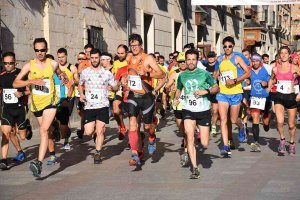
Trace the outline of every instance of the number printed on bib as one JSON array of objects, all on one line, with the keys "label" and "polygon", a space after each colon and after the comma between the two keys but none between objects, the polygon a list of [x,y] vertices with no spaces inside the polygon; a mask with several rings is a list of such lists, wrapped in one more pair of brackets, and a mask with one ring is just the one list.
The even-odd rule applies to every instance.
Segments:
[{"label": "number printed on bib", "polygon": [[252,96],[250,102],[251,102],[250,104],[250,108],[254,108],[256,109],[263,110],[265,109],[266,99],[267,98],[257,97]]},{"label": "number printed on bib", "polygon": [[294,88],[295,95],[296,94],[300,93],[299,92],[299,85],[295,85]]},{"label": "number printed on bib", "polygon": [[45,83],[45,85],[43,86],[33,85],[33,87],[32,85],[33,89],[32,91],[34,95],[49,95],[50,93],[50,79],[43,79],[43,80]]},{"label": "number printed on bib", "polygon": [[196,97],[193,95],[185,95],[184,99],[185,101],[185,109],[190,110],[188,111],[196,112],[203,111],[205,109],[204,104],[203,97]]},{"label": "number printed on bib", "polygon": [[292,82],[288,80],[278,80],[277,83],[277,92],[279,92],[283,94],[291,94],[292,92]]},{"label": "number printed on bib", "polygon": [[234,79],[234,75],[233,71],[229,70],[230,71],[225,71],[221,72],[221,78],[220,76],[221,82],[225,85],[226,85],[226,81],[230,79]]},{"label": "number printed on bib", "polygon": [[129,75],[128,86],[129,86],[131,90],[142,90],[142,82],[140,76],[133,75]]},{"label": "number printed on bib", "polygon": [[104,91],[101,89],[92,89],[94,90],[86,91],[86,97],[88,102],[93,103],[100,103],[103,96]]},{"label": "number printed on bib", "polygon": [[18,99],[15,95],[14,93],[17,92],[17,89],[3,89],[3,101],[8,104],[18,103]]}]

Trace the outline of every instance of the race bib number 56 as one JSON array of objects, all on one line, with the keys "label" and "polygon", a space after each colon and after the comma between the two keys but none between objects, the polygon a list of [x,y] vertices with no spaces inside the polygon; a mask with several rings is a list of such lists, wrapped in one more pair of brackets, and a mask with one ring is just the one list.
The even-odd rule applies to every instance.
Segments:
[{"label": "race bib number 56", "polygon": [[17,89],[3,89],[3,101],[8,104],[17,103],[18,103],[18,99],[15,95],[14,93],[17,92]]}]

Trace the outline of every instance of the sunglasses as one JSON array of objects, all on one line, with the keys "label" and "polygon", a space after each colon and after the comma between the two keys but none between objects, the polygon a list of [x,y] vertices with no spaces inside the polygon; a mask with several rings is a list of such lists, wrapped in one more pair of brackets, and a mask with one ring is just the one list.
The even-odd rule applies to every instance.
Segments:
[{"label": "sunglasses", "polygon": [[185,61],[178,61],[178,63],[185,63]]},{"label": "sunglasses", "polygon": [[46,49],[34,49],[35,52],[46,52],[48,50]]},{"label": "sunglasses", "polygon": [[224,49],[229,48],[233,48],[233,45],[227,45],[229,46],[224,45],[223,47]]},{"label": "sunglasses", "polygon": [[79,60],[85,60],[87,59],[81,58],[76,59]]},{"label": "sunglasses", "polygon": [[4,65],[14,65],[16,63],[14,62],[3,62]]}]

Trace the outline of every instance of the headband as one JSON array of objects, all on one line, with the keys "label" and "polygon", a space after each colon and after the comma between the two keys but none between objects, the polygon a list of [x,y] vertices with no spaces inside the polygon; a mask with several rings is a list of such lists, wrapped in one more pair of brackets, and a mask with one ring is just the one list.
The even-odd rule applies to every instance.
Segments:
[{"label": "headband", "polygon": [[109,56],[103,55],[99,58],[102,59],[111,60],[111,57]]}]

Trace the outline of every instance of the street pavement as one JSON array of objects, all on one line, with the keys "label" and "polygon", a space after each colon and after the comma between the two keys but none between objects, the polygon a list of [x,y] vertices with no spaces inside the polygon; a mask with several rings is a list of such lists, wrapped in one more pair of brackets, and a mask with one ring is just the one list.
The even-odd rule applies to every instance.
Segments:
[{"label": "street pavement", "polygon": [[[64,200],[68,199],[77,200],[89,199],[114,200],[140,199],[147,200],[163,200],[167,199],[178,200],[186,199],[190,200],[231,199],[238,199],[249,200],[256,199],[263,200],[300,199],[300,162],[299,133],[300,124],[298,123],[296,142],[296,155],[277,156],[278,136],[274,123],[269,132],[265,133],[260,125],[262,153],[250,152],[250,143],[239,144],[237,140],[237,129],[234,130],[234,136],[237,149],[232,151],[232,158],[221,158],[219,152],[222,143],[219,135],[215,138],[211,138],[209,148],[204,151],[197,143],[197,155],[202,178],[194,180],[188,179],[191,173],[189,167],[181,168],[179,161],[181,150],[180,146],[181,141],[172,115],[168,114],[167,120],[161,120],[157,132],[158,141],[156,154],[152,157],[146,154],[146,163],[140,168],[130,167],[128,163],[130,156],[130,151],[126,149],[128,140],[118,141],[116,121],[110,121],[107,130],[106,140],[103,151],[103,163],[99,165],[93,165],[94,141],[86,136],[81,142],[74,132],[71,137],[71,150],[65,153],[63,149],[63,141],[57,144],[57,155],[59,159],[57,164],[53,166],[46,166],[46,158],[43,165],[42,178],[38,179],[34,178],[28,168],[30,162],[37,158],[39,138],[38,134],[35,130],[33,138],[29,141],[23,141],[22,145],[27,156],[26,161],[19,163],[13,162],[10,170],[0,172],[0,199],[45,200],[51,199]],[[12,146],[9,151],[10,161],[17,152]],[[73,129],[79,124],[72,124]]]}]

